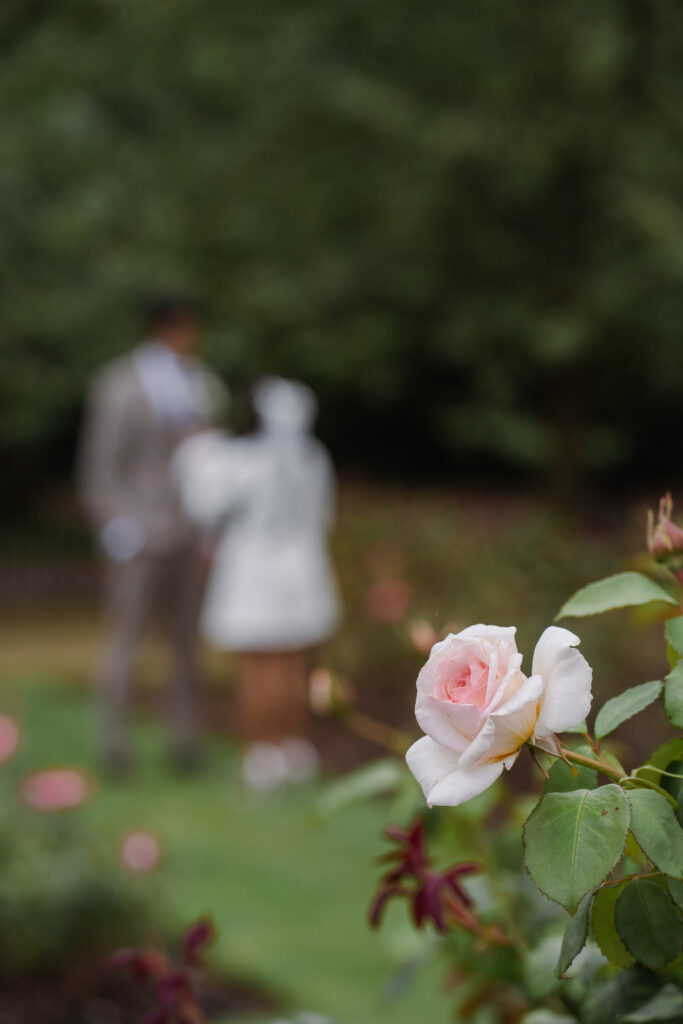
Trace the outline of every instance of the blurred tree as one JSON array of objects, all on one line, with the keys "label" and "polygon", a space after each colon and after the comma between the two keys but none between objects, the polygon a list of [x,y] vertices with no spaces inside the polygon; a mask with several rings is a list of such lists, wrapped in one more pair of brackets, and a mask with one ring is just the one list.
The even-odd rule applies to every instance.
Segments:
[{"label": "blurred tree", "polygon": [[0,441],[17,493],[42,472],[66,473],[84,387],[97,363],[137,341],[136,301],[159,286],[196,290],[209,309],[209,356],[238,388],[265,370],[301,375],[321,394],[322,433],[343,460],[406,474],[459,469],[560,470],[566,488],[586,469],[642,471],[676,429],[683,392],[683,240],[681,202],[683,195],[683,10],[675,0],[613,0],[507,4],[500,0],[470,0],[427,8],[416,0],[254,0],[246,6],[210,0],[64,0],[59,4],[10,0],[0,15],[0,206],[3,222],[0,251],[4,298],[0,313]]}]

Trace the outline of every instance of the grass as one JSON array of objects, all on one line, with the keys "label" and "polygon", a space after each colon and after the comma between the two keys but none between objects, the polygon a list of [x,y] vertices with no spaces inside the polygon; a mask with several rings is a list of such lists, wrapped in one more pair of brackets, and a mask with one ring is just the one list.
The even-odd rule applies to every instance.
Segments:
[{"label": "grass", "polygon": [[[378,873],[372,859],[383,850],[380,832],[391,811],[382,801],[354,805],[325,820],[315,808],[327,785],[324,781],[262,801],[247,800],[238,782],[237,749],[223,739],[209,742],[206,772],[195,778],[177,781],[166,770],[163,731],[151,720],[138,726],[139,773],[129,786],[102,783],[97,798],[79,813],[87,830],[106,850],[115,851],[121,835],[134,826],[154,829],[163,843],[164,857],[157,878],[133,880],[154,897],[164,918],[178,931],[205,910],[213,914],[221,934],[214,953],[217,965],[256,979],[291,1006],[326,1014],[343,1024],[414,1024],[416,1018],[447,1024],[451,999],[442,994],[437,964],[422,968],[400,1002],[386,1002],[387,980],[430,947],[408,926],[402,906],[392,910],[381,933],[370,933],[364,919]],[[410,648],[405,624],[413,617],[424,618],[436,628],[479,621],[518,625],[519,644],[528,666],[535,641],[567,597],[586,582],[625,568],[651,568],[639,552],[643,542],[635,511],[600,509],[587,524],[558,515],[537,502],[506,496],[354,486],[343,491],[335,550],[346,608],[345,626],[326,652],[331,664],[356,682],[360,704],[399,725],[411,725],[415,675],[423,658]],[[27,737],[20,759],[0,769],[0,780],[28,767],[67,762],[92,769],[92,716],[86,685],[101,638],[96,609],[72,600],[70,604],[12,611],[0,625],[0,709],[18,713]],[[565,624],[580,633],[583,652],[593,666],[596,707],[615,692],[665,671],[660,629],[641,630],[639,615],[621,614]],[[409,598],[404,617],[396,622],[372,622],[367,615],[367,590],[379,576],[405,582]],[[230,662],[205,652],[205,669],[219,692],[230,672]],[[141,673],[147,680],[163,678],[158,649],[150,647],[142,654]],[[630,736],[634,748],[666,728],[666,722],[652,720],[652,728]]]},{"label": "grass", "polygon": [[[415,938],[398,907],[383,932],[370,932],[364,919],[378,873],[372,859],[383,849],[379,831],[388,819],[389,808],[383,801],[352,806],[327,819],[316,812],[316,802],[327,786],[324,780],[262,800],[246,797],[238,781],[236,749],[225,742],[210,741],[204,773],[176,780],[166,769],[164,737],[159,725],[146,721],[137,725],[136,742],[140,760],[137,777],[127,785],[101,782],[96,797],[84,808],[72,812],[100,848],[116,849],[123,833],[136,826],[153,830],[161,841],[164,857],[156,877],[133,877],[131,884],[149,891],[165,921],[177,932],[205,911],[212,914],[221,935],[211,956],[216,966],[253,979],[291,1006],[327,1014],[343,1024],[409,1024],[421,1013],[436,1024],[447,1024],[449,999],[441,997],[434,970],[424,971],[402,1001],[390,1005],[384,997],[388,979],[407,957],[424,947],[422,938]],[[21,717],[25,739],[21,756],[3,768],[7,780],[30,768],[67,763],[92,770],[91,710],[84,696],[38,683],[22,688]]]}]

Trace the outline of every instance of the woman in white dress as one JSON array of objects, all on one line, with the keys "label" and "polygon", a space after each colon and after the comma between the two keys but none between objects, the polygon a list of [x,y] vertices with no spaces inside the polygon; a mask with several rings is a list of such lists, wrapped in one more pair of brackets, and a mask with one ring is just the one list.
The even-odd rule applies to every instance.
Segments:
[{"label": "woman in white dress", "polygon": [[314,393],[303,383],[271,377],[258,382],[252,396],[259,423],[256,433],[235,439],[211,430],[185,440],[175,456],[175,468],[186,507],[193,518],[206,525],[224,524],[208,583],[201,616],[202,631],[212,645],[241,654],[237,702],[242,733],[247,742],[280,740],[306,733],[306,685],[312,649],[333,633],[341,616],[337,588],[327,548],[327,536],[333,521],[335,479],[331,461],[325,447],[310,434],[317,407]]}]

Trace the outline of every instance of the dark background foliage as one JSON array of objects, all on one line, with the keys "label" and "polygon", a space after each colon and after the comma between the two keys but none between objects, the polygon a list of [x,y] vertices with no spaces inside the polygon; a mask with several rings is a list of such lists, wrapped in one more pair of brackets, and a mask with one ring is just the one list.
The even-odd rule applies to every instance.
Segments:
[{"label": "dark background foliage", "polygon": [[322,399],[321,433],[342,464],[401,475],[501,472],[556,478],[567,490],[589,474],[608,481],[666,469],[683,399],[683,76],[683,11],[677,0],[550,0],[544,4],[479,0],[425,6],[417,0],[252,0],[247,4],[210,0],[5,0],[0,13],[0,258],[3,298],[0,308],[0,435],[6,507],[68,476],[83,394],[95,366],[139,340],[138,304],[151,290],[175,288],[196,293],[207,306],[207,355],[235,391],[238,424],[248,382],[266,370],[304,377]]}]

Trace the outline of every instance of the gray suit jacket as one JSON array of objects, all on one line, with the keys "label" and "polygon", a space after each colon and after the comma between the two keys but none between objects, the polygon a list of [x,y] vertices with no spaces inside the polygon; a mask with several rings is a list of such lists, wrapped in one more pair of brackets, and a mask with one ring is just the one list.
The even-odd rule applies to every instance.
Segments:
[{"label": "gray suit jacket", "polygon": [[[152,408],[139,377],[133,358],[129,356],[105,366],[94,381],[87,405],[78,462],[78,487],[87,516],[98,533],[110,522],[119,517],[132,520],[141,527],[145,537],[144,552],[154,555],[169,554],[186,548],[196,541],[195,529],[183,511],[177,490],[169,471],[170,458],[180,438],[173,426],[160,418]],[[227,394],[213,375],[203,370],[217,412]]]}]

